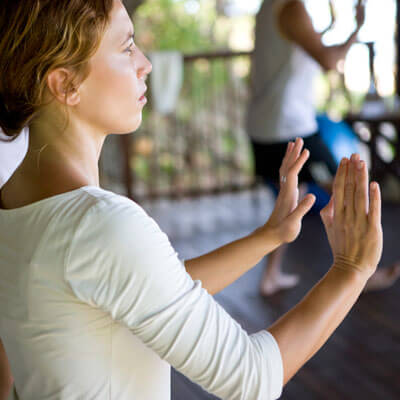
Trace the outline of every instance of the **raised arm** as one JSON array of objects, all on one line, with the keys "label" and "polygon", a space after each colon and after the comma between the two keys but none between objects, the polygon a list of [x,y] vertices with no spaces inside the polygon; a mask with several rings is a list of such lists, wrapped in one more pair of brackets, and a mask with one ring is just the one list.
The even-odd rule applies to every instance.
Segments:
[{"label": "raised arm", "polygon": [[297,0],[292,0],[277,9],[277,14],[276,16],[278,25],[283,35],[289,40],[301,47],[316,61],[326,70],[335,70],[340,60],[344,59],[351,46],[356,42],[358,33],[365,21],[365,8],[363,0],[359,0],[356,7],[356,18],[357,26],[355,30],[343,44],[332,46],[325,46],[322,42],[322,35],[315,31],[310,17],[303,3]]},{"label": "raised arm", "polygon": [[221,399],[238,400],[270,400],[278,398],[281,394],[283,377],[281,356],[274,337],[265,330],[249,335],[215,300],[202,286],[200,281],[191,279],[165,235],[151,218],[133,202],[127,200],[123,203],[109,204],[104,202],[97,205],[85,216],[71,243],[70,256],[66,262],[65,276],[76,296],[83,301],[110,313],[111,317],[127,327],[136,337],[177,370]]},{"label": "raised arm", "polygon": [[[317,285],[306,300],[270,328],[248,335],[241,327],[213,298],[202,286],[199,280],[193,281],[178,258],[167,237],[144,211],[128,199],[116,201],[105,199],[87,211],[71,242],[70,250],[65,262],[65,278],[78,298],[90,305],[108,312],[113,319],[123,324],[146,345],[177,370],[204,388],[222,399],[237,400],[270,400],[278,398],[281,394],[283,379],[288,380],[322,344],[341,320],[354,302],[365,276],[372,272],[375,267],[372,262],[368,273],[351,275],[352,253],[356,246],[348,253],[335,252],[335,268],[323,281],[327,286]],[[364,256],[355,260],[354,267],[362,271],[367,270]],[[350,228],[343,245],[352,243],[352,239],[359,239]],[[339,279],[340,274],[358,277],[355,279]],[[377,207],[373,221],[380,220]],[[370,239],[379,239],[378,235],[371,234]],[[333,222],[333,226],[340,227],[339,223]],[[327,287],[330,293],[324,292]]]},{"label": "raised arm", "polygon": [[284,384],[295,374],[300,367],[316,353],[342,321],[358,298],[367,281],[376,270],[382,251],[382,231],[380,213],[381,204],[379,186],[375,183],[371,184],[369,202],[367,168],[357,155],[353,155],[351,161],[342,160],[335,180],[333,197],[328,205],[321,213],[334,258],[333,265],[325,276],[308,294],[301,302],[269,328],[279,345],[283,359]]},{"label": "raised arm", "polygon": [[285,176],[285,183],[281,182],[281,188],[272,214],[266,223],[247,236],[219,248],[199,257],[186,261],[185,266],[187,271],[191,276],[193,280],[201,280],[203,286],[211,294],[215,294],[229,285],[253,267],[265,256],[284,243],[293,242],[300,232],[302,219],[312,206],[315,199],[313,195],[309,195],[298,205],[298,175],[309,156],[308,149],[303,149],[303,140],[299,138],[294,142],[289,143],[279,172],[281,177]]}]

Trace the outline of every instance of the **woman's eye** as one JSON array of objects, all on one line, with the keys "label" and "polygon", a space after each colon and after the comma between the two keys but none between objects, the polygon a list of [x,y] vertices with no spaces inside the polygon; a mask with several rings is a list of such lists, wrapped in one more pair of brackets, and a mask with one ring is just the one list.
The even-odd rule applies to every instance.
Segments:
[{"label": "woman's eye", "polygon": [[127,48],[126,48],[124,52],[129,52],[130,56],[131,55],[133,51],[134,41],[134,33],[130,38],[131,42],[130,46]]},{"label": "woman's eye", "polygon": [[134,45],[132,45],[128,47],[125,51],[125,52],[129,52],[129,54],[132,54],[133,50],[132,46]]}]

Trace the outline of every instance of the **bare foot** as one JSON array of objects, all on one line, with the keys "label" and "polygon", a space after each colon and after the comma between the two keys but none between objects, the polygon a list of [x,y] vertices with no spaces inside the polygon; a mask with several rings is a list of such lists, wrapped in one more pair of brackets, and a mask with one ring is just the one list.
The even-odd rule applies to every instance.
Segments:
[{"label": "bare foot", "polygon": [[400,276],[400,262],[398,262],[387,268],[378,269],[372,276],[368,281],[364,289],[364,292],[375,291],[382,290],[391,287],[397,280]]},{"label": "bare foot", "polygon": [[289,289],[294,287],[299,284],[300,279],[298,275],[281,273],[273,278],[266,279],[261,283],[260,288],[260,294],[263,296],[270,296],[281,290]]}]

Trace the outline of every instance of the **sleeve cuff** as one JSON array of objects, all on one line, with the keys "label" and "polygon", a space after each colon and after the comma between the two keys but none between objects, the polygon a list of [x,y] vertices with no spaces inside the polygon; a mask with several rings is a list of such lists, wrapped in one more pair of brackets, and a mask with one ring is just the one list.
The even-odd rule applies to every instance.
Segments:
[{"label": "sleeve cuff", "polygon": [[260,346],[264,359],[267,364],[268,383],[268,399],[277,399],[281,396],[283,388],[283,363],[279,347],[275,339],[271,333],[265,330],[251,335],[253,340]]}]

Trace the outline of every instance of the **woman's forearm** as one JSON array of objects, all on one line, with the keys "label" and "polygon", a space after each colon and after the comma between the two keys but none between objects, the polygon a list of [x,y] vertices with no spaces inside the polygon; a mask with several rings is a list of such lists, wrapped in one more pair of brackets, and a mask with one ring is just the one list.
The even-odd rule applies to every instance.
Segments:
[{"label": "woman's forearm", "polygon": [[269,233],[261,230],[256,230],[248,236],[235,241],[221,247],[211,252],[196,258],[185,261],[185,266],[187,271],[191,276],[193,280],[200,280],[209,293],[213,295],[217,293],[235,281],[254,266],[267,254],[277,248],[280,244],[271,230]]},{"label": "woman's forearm", "polygon": [[338,266],[333,266],[305,297],[302,301],[272,325],[268,330],[275,338],[279,346],[283,360],[284,376],[285,385],[293,376],[321,347],[345,317],[358,298],[368,279],[369,278],[356,271],[343,270]]}]

